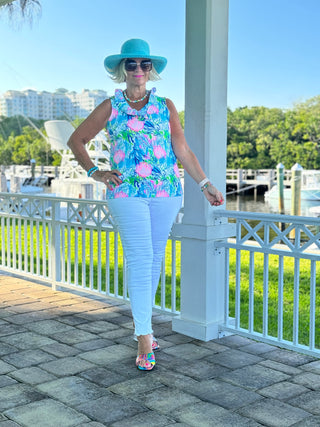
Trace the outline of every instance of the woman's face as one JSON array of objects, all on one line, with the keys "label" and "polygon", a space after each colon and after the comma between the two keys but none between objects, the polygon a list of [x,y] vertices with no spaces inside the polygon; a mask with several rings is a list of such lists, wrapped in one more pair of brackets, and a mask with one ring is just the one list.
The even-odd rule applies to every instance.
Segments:
[{"label": "woman's face", "polygon": [[131,58],[126,60],[126,67],[127,76],[126,80],[127,84],[132,85],[142,85],[146,84],[149,79],[150,71],[152,67],[152,63],[149,59],[145,58]]}]

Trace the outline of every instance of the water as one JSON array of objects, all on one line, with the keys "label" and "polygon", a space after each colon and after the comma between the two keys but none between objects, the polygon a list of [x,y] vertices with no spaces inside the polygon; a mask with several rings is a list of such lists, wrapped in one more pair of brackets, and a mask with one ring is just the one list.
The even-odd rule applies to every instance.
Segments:
[{"label": "water", "polygon": [[[226,206],[227,210],[244,211],[250,212],[269,213],[279,214],[278,205],[278,201],[274,200],[265,200],[263,195],[258,195],[255,200],[254,195],[232,195],[227,197],[227,202]],[[314,217],[319,216],[309,210],[310,208],[319,207],[319,213],[320,211],[320,201],[305,201],[305,200],[301,202],[301,216],[309,216]],[[291,200],[285,200],[285,214],[291,215]]]}]

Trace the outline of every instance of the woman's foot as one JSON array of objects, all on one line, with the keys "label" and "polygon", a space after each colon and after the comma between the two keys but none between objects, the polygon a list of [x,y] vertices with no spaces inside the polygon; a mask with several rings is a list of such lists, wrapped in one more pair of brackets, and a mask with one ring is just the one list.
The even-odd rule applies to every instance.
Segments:
[{"label": "woman's foot", "polygon": [[149,335],[141,335],[137,337],[138,339],[138,354],[136,360],[136,366],[141,370],[150,370],[154,368],[155,364],[155,359],[154,354],[152,350],[152,334],[147,334]]},{"label": "woman's foot", "polygon": [[140,335],[136,338],[138,338],[138,355],[152,353],[152,334],[147,334],[149,335]]},{"label": "woman's foot", "polygon": [[138,369],[143,370],[148,370],[148,371],[153,369],[155,365],[155,359],[153,351],[152,353],[145,354],[141,354],[137,356],[136,361],[136,365]]},{"label": "woman's foot", "polygon": [[[157,339],[153,336],[152,337],[152,351],[160,350],[160,346]],[[133,334],[133,338],[137,343],[138,341],[138,339],[135,333]]]}]

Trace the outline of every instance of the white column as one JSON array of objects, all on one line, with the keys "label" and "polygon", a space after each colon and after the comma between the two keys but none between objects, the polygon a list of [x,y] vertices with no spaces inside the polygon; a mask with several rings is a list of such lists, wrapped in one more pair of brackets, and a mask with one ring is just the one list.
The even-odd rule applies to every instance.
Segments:
[{"label": "white column", "polygon": [[[186,77],[185,134],[189,145],[195,153],[207,175],[215,186],[224,193],[226,186],[226,141],[227,119],[227,64],[228,42],[228,0],[186,0]],[[224,250],[214,248],[216,241],[224,239],[234,234],[233,225],[227,224],[225,219],[220,219],[214,212],[219,208],[211,207],[200,191],[197,185],[189,176],[185,176],[185,193],[184,216],[182,224],[176,226],[175,232],[182,236],[181,271],[181,315],[173,319],[173,330],[206,341],[218,337],[218,325],[223,320],[225,292],[224,287],[225,273]]]}]

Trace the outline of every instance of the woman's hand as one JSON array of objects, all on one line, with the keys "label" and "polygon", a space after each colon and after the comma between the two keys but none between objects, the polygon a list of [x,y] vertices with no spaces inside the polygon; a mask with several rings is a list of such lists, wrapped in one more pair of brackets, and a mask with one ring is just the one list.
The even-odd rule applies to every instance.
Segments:
[{"label": "woman's hand", "polygon": [[112,184],[116,186],[122,184],[122,180],[118,177],[122,174],[117,170],[105,171],[96,170],[92,175],[92,178],[96,181],[101,182],[105,184],[110,191],[114,188]]},{"label": "woman's hand", "polygon": [[222,193],[218,190],[210,183],[209,184],[206,188],[205,188],[203,192],[205,196],[211,205],[212,206],[219,206],[223,205],[224,201],[224,199]]}]

